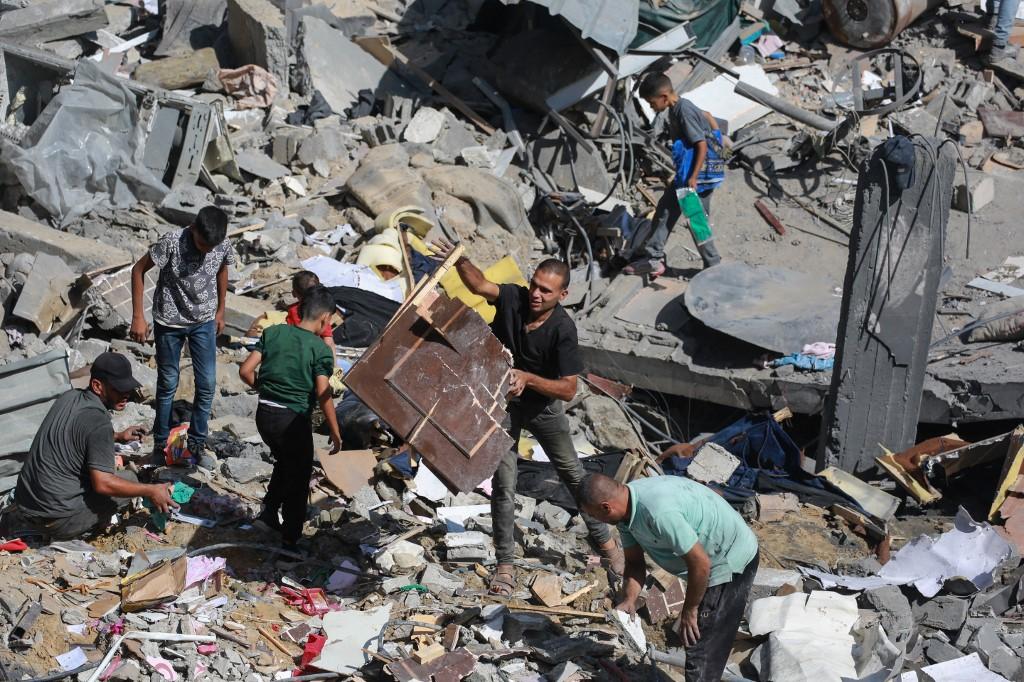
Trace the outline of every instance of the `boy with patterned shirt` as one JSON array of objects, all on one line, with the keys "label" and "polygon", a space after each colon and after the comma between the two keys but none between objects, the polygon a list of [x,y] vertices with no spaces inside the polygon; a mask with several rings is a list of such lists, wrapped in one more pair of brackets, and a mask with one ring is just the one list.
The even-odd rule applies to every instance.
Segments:
[{"label": "boy with patterned shirt", "polygon": [[211,467],[216,463],[205,451],[209,417],[216,386],[216,337],[224,329],[224,310],[227,288],[228,266],[235,262],[230,242],[225,240],[228,220],[227,215],[218,207],[208,206],[200,210],[194,223],[186,229],[164,234],[132,268],[133,319],[130,330],[131,339],[142,344],[147,340],[150,330],[143,311],[145,273],[155,266],[160,271],[153,295],[153,329],[158,373],[154,433],[154,453],[157,457],[165,446],[170,433],[172,404],[178,386],[181,352],[187,342],[195,376],[195,393],[188,433],[188,449],[200,466]]}]

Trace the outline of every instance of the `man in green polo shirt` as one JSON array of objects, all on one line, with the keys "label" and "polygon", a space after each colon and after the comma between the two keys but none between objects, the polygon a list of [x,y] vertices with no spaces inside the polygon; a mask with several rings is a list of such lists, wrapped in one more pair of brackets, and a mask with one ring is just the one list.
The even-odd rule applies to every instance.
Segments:
[{"label": "man in green polo shirt", "polygon": [[671,476],[643,478],[624,485],[605,475],[591,474],[582,482],[580,497],[583,510],[600,521],[617,524],[626,560],[622,598],[616,608],[632,614],[646,579],[645,551],[662,569],[686,579],[686,596],[679,623],[679,631],[686,649],[685,679],[689,682],[720,680],[759,564],[757,538],[738,513],[719,495],[705,486],[686,478]]}]

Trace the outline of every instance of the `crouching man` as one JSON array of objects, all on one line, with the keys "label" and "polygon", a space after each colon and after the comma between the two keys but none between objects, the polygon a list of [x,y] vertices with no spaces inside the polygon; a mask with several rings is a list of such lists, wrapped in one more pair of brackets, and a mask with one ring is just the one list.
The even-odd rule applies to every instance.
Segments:
[{"label": "crouching man", "polygon": [[616,608],[632,614],[646,578],[645,552],[664,570],[686,579],[686,595],[678,626],[686,652],[685,679],[689,682],[718,682],[722,677],[758,565],[757,538],[738,513],[719,495],[703,485],[682,477],[668,476],[639,479],[624,486],[608,476],[592,473],[581,484],[580,500],[584,510],[597,520],[617,524],[625,554],[625,571],[621,599]]},{"label": "crouching man", "polygon": [[89,386],[84,389],[73,389],[58,397],[50,409],[35,436],[27,459],[20,473],[15,493],[16,517],[20,527],[39,531],[53,540],[69,540],[106,526],[117,509],[134,497],[147,497],[158,510],[166,513],[171,503],[169,484],[140,484],[130,472],[115,472],[114,443],[140,439],[140,428],[132,427],[115,435],[109,410],[123,411],[131,393],[140,386],[132,376],[130,363],[124,355],[108,352],[100,355],[92,366]]}]

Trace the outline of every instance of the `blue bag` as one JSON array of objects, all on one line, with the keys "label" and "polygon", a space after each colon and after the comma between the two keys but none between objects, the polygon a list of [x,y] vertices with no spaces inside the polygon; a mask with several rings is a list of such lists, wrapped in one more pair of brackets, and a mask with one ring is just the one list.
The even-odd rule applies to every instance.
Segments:
[{"label": "blue bag", "polygon": [[[700,193],[717,188],[725,178],[725,164],[722,138],[720,130],[714,130],[711,135],[706,138],[707,146],[707,152],[703,166],[699,172],[697,190]],[[675,182],[677,188],[684,187],[691,174],[695,149],[687,145],[681,140],[675,140],[672,149],[673,161],[676,169]]]}]

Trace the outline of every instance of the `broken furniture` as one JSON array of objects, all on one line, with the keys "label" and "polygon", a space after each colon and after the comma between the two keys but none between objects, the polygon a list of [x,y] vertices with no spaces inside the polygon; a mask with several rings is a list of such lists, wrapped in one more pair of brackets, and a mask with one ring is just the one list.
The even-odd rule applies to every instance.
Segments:
[{"label": "broken furniture", "polygon": [[394,316],[390,325],[346,375],[345,384],[422,456],[433,472],[453,490],[470,491],[492,474],[514,443],[501,425],[505,417],[505,395],[511,364],[508,354],[480,316],[462,302],[434,292],[435,285],[461,253],[461,247],[428,279],[424,281]]}]

